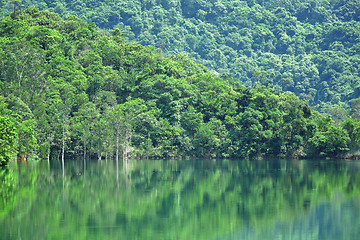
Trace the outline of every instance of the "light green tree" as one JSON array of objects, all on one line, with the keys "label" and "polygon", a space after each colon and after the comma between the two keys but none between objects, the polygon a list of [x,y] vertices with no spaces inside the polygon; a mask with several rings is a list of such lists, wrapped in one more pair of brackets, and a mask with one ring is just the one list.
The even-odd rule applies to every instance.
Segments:
[{"label": "light green tree", "polygon": [[10,121],[11,120],[7,117],[0,116],[0,166],[2,165],[6,165],[11,159],[15,157],[16,151],[17,139],[17,135],[16,130],[14,126],[14,123]]}]

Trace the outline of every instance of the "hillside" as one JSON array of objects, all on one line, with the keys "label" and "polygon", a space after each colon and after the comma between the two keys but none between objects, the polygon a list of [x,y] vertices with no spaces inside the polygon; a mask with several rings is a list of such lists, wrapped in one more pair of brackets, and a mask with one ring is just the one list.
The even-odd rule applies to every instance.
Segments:
[{"label": "hillside", "polygon": [[145,47],[135,43],[129,43],[123,40],[124,31],[116,29],[110,34],[96,28],[94,24],[88,24],[73,16],[65,20],[54,13],[28,8],[0,20],[0,68],[1,72],[0,109],[0,120],[4,127],[0,128],[0,143],[10,147],[0,154],[2,163],[7,163],[15,154],[20,158],[58,158],[65,154],[66,159],[83,158],[115,159],[124,158],[181,158],[185,157],[208,158],[234,158],[274,156],[281,157],[324,156],[335,157],[359,146],[360,122],[349,118],[341,126],[336,126],[330,116],[322,116],[310,109],[307,102],[288,92],[280,92],[264,86],[246,87],[234,84],[237,80],[228,76],[219,77],[211,73],[203,66],[184,56],[166,57],[154,47]]},{"label": "hillside", "polygon": [[[83,0],[75,1],[59,0],[55,1],[51,0],[43,1],[30,0],[23,2],[24,6],[35,6],[40,9],[54,11],[65,17],[73,14],[90,23],[94,23],[101,28],[111,30],[116,27],[125,30],[127,38],[131,41],[136,41],[143,45],[150,45],[158,47],[167,55],[178,54],[187,55],[219,75],[230,74],[236,77],[246,86],[262,85],[293,92],[302,99],[309,101],[310,105],[317,110],[327,112],[335,108],[348,108],[352,100],[358,98],[360,92],[359,63],[360,59],[359,30],[360,4],[356,1],[332,0],[328,1],[318,0],[295,1],[231,0],[216,0],[212,1],[192,0],[170,1],[155,0],[93,1]],[[13,8],[12,4],[3,3],[2,10],[3,14],[10,14]]]}]

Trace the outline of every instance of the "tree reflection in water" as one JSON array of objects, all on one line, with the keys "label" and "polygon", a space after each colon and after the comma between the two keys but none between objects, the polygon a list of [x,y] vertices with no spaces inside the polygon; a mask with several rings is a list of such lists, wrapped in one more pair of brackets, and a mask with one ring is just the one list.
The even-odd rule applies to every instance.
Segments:
[{"label": "tree reflection in water", "polygon": [[120,166],[121,170],[117,171],[115,162],[88,162],[85,176],[82,162],[70,162],[66,164],[65,179],[62,178],[61,166],[55,166],[49,171],[47,163],[32,166],[22,165],[1,171],[0,178],[1,182],[0,194],[1,198],[0,221],[1,236],[11,239],[21,236],[29,236],[33,239],[111,239],[122,237],[129,239],[297,239],[358,239],[360,235],[360,188],[359,161],[330,161],[304,160],[294,161],[284,160],[252,161],[246,160],[175,161],[171,160],[143,161],[128,160]]}]

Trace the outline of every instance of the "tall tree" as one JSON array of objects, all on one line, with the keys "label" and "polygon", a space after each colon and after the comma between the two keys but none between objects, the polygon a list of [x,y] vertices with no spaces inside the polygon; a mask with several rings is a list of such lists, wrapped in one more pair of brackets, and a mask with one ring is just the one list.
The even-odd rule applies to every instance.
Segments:
[{"label": "tall tree", "polygon": [[16,130],[13,123],[11,121],[8,117],[0,116],[0,166],[5,165],[14,158],[16,153],[17,137]]}]

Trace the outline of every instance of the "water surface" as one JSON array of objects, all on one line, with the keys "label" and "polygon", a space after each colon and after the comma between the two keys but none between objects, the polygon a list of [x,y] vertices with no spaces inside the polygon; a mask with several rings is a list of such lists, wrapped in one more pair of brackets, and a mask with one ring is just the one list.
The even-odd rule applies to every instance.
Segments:
[{"label": "water surface", "polygon": [[88,161],[85,170],[82,161],[70,161],[66,163],[64,179],[58,163],[23,164],[0,172],[0,239],[194,239],[327,239],[360,239],[360,162],[356,161],[330,160],[254,160],[184,160],[180,161],[166,160],[131,160],[117,168],[113,161]]}]

